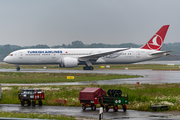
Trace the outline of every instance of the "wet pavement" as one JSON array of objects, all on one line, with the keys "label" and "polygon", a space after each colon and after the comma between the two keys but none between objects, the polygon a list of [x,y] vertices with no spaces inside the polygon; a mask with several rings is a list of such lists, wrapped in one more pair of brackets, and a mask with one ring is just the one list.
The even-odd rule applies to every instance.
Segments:
[{"label": "wet pavement", "polygon": [[[57,106],[38,106],[38,105],[34,107],[30,106],[26,106],[22,107],[21,105],[13,104],[0,104],[0,110],[6,112],[15,112],[34,113],[39,113],[55,115],[61,114],[62,115],[66,115],[79,117],[92,118],[99,118],[99,108],[96,109],[96,111],[91,111],[90,107],[89,109],[88,107],[84,112],[81,107],[75,107]],[[103,118],[105,119],[122,120],[122,119],[129,120],[172,120],[176,119],[176,120],[180,119],[180,116],[173,116],[172,114],[168,114],[151,112],[145,112],[132,110],[128,110],[125,112],[121,109],[118,110],[118,112],[113,112],[112,108],[111,110],[110,108],[109,112],[104,112],[103,114]]]}]

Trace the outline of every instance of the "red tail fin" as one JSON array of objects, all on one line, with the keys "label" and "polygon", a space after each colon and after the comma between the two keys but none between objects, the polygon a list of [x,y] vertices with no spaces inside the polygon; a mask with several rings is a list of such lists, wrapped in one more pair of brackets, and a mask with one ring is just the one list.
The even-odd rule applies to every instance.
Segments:
[{"label": "red tail fin", "polygon": [[162,26],[160,30],[148,41],[149,42],[145,44],[141,49],[144,49],[157,50],[159,51],[161,48],[162,44],[164,41],[165,36],[169,27],[169,25],[166,25]]}]

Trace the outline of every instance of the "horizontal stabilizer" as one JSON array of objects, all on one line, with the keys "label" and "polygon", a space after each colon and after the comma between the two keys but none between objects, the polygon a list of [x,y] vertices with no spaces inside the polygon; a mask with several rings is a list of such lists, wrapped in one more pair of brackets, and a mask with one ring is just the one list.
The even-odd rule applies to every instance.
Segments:
[{"label": "horizontal stabilizer", "polygon": [[174,52],[172,51],[156,51],[158,52],[150,53],[152,55],[157,55],[166,53],[167,55],[171,54],[168,52]]}]

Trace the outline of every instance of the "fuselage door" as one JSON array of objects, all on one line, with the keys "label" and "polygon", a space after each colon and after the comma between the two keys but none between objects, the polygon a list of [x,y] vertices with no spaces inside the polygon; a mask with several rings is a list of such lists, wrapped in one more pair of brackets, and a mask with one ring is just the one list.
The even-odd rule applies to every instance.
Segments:
[{"label": "fuselage door", "polygon": [[23,59],[23,52],[19,52],[18,55],[19,59]]},{"label": "fuselage door", "polygon": [[140,52],[138,50],[136,53],[136,58],[140,58]]},{"label": "fuselage door", "polygon": [[56,58],[56,54],[54,53],[52,53],[51,56],[54,60]]}]

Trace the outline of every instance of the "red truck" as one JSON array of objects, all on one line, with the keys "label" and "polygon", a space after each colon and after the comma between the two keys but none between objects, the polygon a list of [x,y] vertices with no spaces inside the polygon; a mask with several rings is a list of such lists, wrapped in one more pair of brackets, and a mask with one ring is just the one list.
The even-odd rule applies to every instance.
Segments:
[{"label": "red truck", "polygon": [[36,104],[36,100],[37,101],[39,102],[39,106],[42,106],[42,100],[46,99],[45,98],[44,93],[45,92],[40,89],[20,89],[22,90],[18,91],[18,97],[21,102],[21,106],[24,106],[24,104],[28,104],[29,107],[32,103],[33,108]]},{"label": "red truck", "polygon": [[102,96],[106,96],[106,91],[100,88],[84,88],[84,89],[80,91],[79,96],[80,103],[82,104],[82,108],[83,110],[87,109],[85,108],[90,106],[92,110],[96,111],[94,110],[96,110],[96,105],[99,104],[102,106],[100,107],[104,107],[102,103],[103,101]]}]

